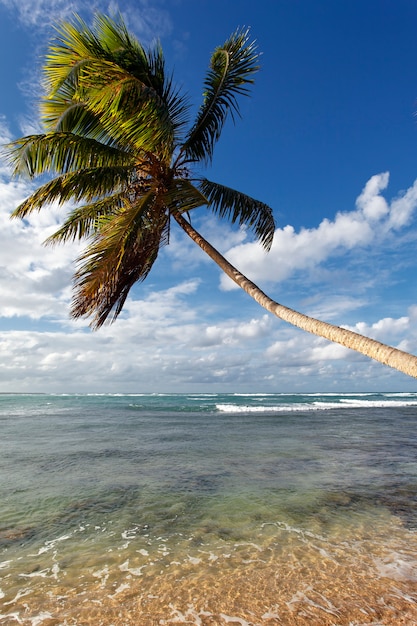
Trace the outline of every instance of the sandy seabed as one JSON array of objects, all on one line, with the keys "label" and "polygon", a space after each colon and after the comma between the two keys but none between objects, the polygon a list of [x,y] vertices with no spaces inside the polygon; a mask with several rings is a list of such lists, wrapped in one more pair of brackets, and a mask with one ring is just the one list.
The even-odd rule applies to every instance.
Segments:
[{"label": "sandy seabed", "polygon": [[[416,534],[395,526],[390,544],[383,545],[369,533],[354,537],[324,537],[285,526],[271,524],[263,528],[256,542],[248,541],[218,544],[208,543],[197,537],[185,539],[172,549],[162,538],[154,554],[142,548],[112,554],[95,561],[86,559],[83,567],[65,569],[65,557],[52,553],[56,568],[39,569],[20,578],[20,587],[13,599],[5,601],[0,618],[1,625],[27,624],[32,626],[73,625],[117,626],[160,626],[171,625],[222,626],[226,624],[245,626],[271,626],[276,624],[292,626],[378,626],[417,626],[417,573],[415,557],[417,545]],[[38,579],[38,584],[32,587],[23,583]]]}]

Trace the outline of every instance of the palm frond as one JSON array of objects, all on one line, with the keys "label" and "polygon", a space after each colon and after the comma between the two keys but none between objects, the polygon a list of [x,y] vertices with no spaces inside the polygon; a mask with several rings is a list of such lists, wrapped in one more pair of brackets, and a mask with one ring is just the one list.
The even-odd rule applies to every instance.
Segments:
[{"label": "palm frond", "polygon": [[162,146],[167,146],[167,150],[172,151],[175,133],[175,129],[166,103],[150,88],[144,85],[130,74],[119,72],[113,67],[109,70],[105,84],[89,90],[88,108],[98,117],[104,129],[120,144],[155,152]]},{"label": "palm frond", "polygon": [[255,43],[249,41],[249,30],[238,30],[220,47],[216,48],[211,58],[210,68],[204,83],[205,88],[203,103],[198,113],[196,121],[189,133],[183,146],[182,151],[190,161],[199,161],[210,162],[212,158],[215,144],[220,136],[223,126],[228,114],[234,119],[235,115],[239,115],[239,108],[237,96],[248,94],[248,85],[253,83],[253,75],[259,68],[258,62],[259,56]]},{"label": "palm frond", "polygon": [[184,123],[184,99],[172,87],[171,81],[165,79],[164,60],[161,47],[157,45],[147,53],[137,40],[130,36],[121,18],[117,21],[102,15],[96,15],[93,28],[89,29],[81,19],[76,17],[74,24],[65,23],[60,27],[57,41],[51,45],[45,68],[47,95],[42,107],[43,117],[48,128],[55,128],[66,109],[80,103],[97,117],[108,134],[120,142],[130,143],[142,149],[155,150],[156,145],[165,143],[171,151],[176,132]]},{"label": "palm frond", "polygon": [[271,246],[275,230],[275,223],[272,210],[269,206],[242,193],[225,186],[218,184],[204,178],[199,180],[198,186],[201,192],[205,195],[208,200],[209,207],[220,217],[229,219],[233,223],[237,223],[248,227],[264,247],[265,249],[269,250]]},{"label": "palm frond", "polygon": [[208,204],[209,202],[207,198],[189,179],[179,178],[173,180],[169,189],[163,194],[163,200],[170,212],[177,212],[184,213]]},{"label": "palm frond", "polygon": [[27,136],[11,142],[5,146],[5,152],[10,163],[14,167],[13,175],[23,175],[32,178],[43,173],[64,173],[87,168],[94,168],[114,166],[128,166],[134,163],[133,156],[112,146],[105,145],[94,139],[67,132],[51,132],[51,133]]},{"label": "palm frond", "polygon": [[76,203],[83,202],[91,202],[110,194],[118,193],[127,188],[131,177],[130,168],[114,166],[116,167],[102,167],[71,172],[55,178],[40,187],[14,210],[10,217],[24,218],[32,212],[40,209],[44,206],[56,201],[61,205],[70,200]]},{"label": "palm frond", "polygon": [[120,144],[106,130],[100,120],[99,116],[95,115],[88,107],[85,102],[75,97],[72,99],[67,99],[64,95],[59,93],[48,99],[44,99],[41,105],[41,115],[43,124],[46,131],[53,132],[66,132],[94,139],[107,146],[117,147]]},{"label": "palm frond", "polygon": [[156,260],[160,247],[168,242],[168,216],[162,211],[154,211],[155,195],[149,192],[128,210],[123,210],[108,219],[104,224],[91,244],[78,260],[80,265],[75,275],[74,284],[75,291],[71,313],[73,317],[93,316],[92,327],[97,329],[111,316],[113,321],[120,313],[131,287],[137,282],[145,279]]},{"label": "palm frond", "polygon": [[103,220],[106,216],[113,215],[119,212],[124,206],[126,199],[126,194],[123,192],[118,194],[113,194],[110,196],[92,203],[78,207],[70,212],[66,220],[58,230],[45,240],[44,245],[52,245],[89,237],[95,234],[99,230]]},{"label": "palm frond", "polygon": [[74,86],[78,85],[78,79],[83,67],[90,58],[101,58],[105,55],[105,51],[99,41],[95,33],[94,28],[90,28],[77,14],[72,21],[61,22],[56,28],[56,38],[49,46],[44,65],[44,81],[47,94],[52,95],[62,88],[63,83],[70,84]]},{"label": "palm frond", "polygon": [[94,27],[98,41],[100,41],[103,48],[113,54],[121,54],[119,64],[128,67],[129,63],[129,56],[125,55],[130,52],[130,60],[137,65],[139,59],[143,66],[147,66],[148,62],[144,48],[140,44],[129,32],[120,13],[114,19],[108,16],[97,12],[94,18]]},{"label": "palm frond", "polygon": [[64,84],[76,86],[79,84],[80,73],[88,70],[89,63],[100,60],[105,61],[110,61],[126,69],[135,68],[136,74],[146,78],[148,71],[149,63],[145,50],[136,39],[129,34],[121,16],[115,20],[98,12],[94,18],[93,24],[90,28],[79,15],[75,14],[72,21],[65,21],[56,26],[56,36],[54,41],[50,44],[44,68],[45,84],[47,94],[51,95],[64,88]]}]

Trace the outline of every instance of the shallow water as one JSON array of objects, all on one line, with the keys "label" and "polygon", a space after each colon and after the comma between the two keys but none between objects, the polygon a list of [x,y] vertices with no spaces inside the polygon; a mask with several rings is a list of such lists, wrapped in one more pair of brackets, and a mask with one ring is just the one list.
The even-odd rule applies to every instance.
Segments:
[{"label": "shallow water", "polygon": [[0,624],[38,624],[152,625],[169,624],[314,625],[417,624],[417,394],[305,395],[190,395],[70,396],[0,395]]}]

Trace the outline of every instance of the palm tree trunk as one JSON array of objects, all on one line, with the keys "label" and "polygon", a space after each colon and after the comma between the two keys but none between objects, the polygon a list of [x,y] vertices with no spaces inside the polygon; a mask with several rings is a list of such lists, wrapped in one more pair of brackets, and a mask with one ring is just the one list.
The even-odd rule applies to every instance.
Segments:
[{"label": "palm tree trunk", "polygon": [[413,355],[351,331],[310,317],[280,304],[268,297],[265,293],[227,261],[211,244],[202,237],[180,213],[173,213],[173,217],[181,227],[202,250],[207,253],[232,280],[264,308],[279,318],[306,331],[347,347],[371,358],[381,363],[398,370],[412,377],[417,378],[417,357]]}]

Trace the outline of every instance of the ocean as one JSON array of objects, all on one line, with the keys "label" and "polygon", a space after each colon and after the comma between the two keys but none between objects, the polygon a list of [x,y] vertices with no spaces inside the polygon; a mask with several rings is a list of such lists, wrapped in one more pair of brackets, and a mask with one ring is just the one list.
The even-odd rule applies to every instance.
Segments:
[{"label": "ocean", "polygon": [[94,395],[0,394],[0,624],[126,626],[186,625],[211,626],[417,625],[417,393],[307,394],[189,394],[101,394]]}]

